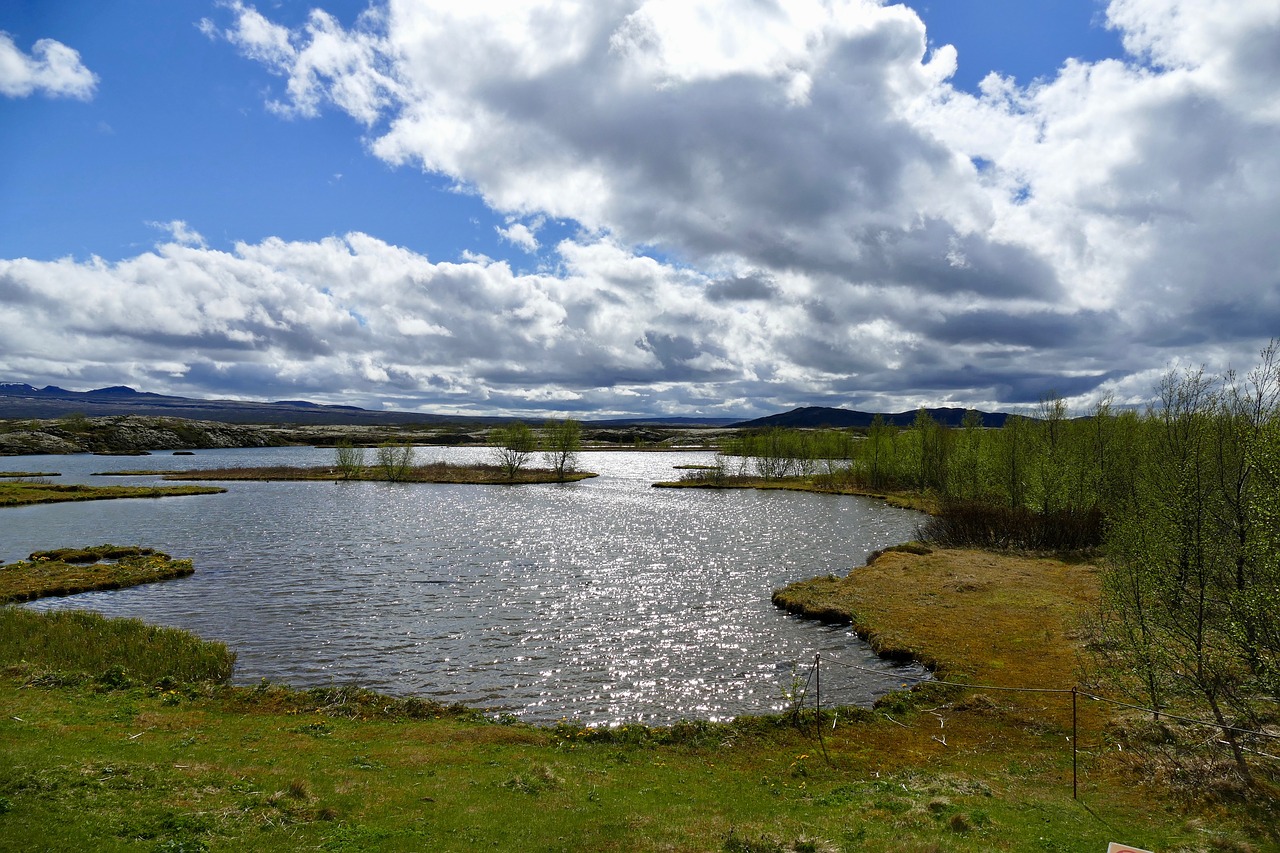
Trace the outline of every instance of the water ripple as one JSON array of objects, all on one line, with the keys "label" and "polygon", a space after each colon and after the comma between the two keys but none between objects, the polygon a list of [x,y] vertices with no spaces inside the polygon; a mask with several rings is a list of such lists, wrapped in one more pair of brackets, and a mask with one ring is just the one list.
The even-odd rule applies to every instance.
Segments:
[{"label": "water ripple", "polygon": [[[43,608],[84,607],[186,628],[227,643],[238,653],[236,680],[247,684],[265,678],[302,686],[354,683],[391,693],[423,695],[543,722],[570,716],[591,724],[724,717],[781,709],[816,652],[836,653],[891,673],[850,631],[790,618],[768,603],[771,590],[791,581],[852,568],[871,550],[912,537],[918,516],[865,499],[782,492],[655,491],[649,483],[674,476],[672,465],[705,462],[710,454],[584,453],[582,463],[602,476],[572,485],[513,488],[362,483],[236,483],[226,495],[156,501],[114,501],[5,510],[0,548],[6,562],[37,549],[111,541],[148,544],[196,560],[197,574],[181,581],[38,603]],[[130,458],[129,467],[329,463],[331,451],[293,448],[247,451],[203,451],[194,457]],[[897,682],[854,673],[852,681],[823,683],[824,700],[865,705]],[[83,482],[118,460],[82,456],[45,459],[64,472],[63,482]],[[485,450],[424,450],[424,455],[458,460],[483,458]]]}]

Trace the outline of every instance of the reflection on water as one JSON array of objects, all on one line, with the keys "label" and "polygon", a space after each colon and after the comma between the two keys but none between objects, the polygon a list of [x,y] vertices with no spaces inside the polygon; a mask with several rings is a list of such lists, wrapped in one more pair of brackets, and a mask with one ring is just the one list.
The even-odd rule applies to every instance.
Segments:
[{"label": "reflection on water", "polygon": [[[707,461],[706,453],[582,453],[582,465],[601,477],[569,485],[513,487],[360,483],[230,483],[227,495],[40,506],[0,510],[0,559],[9,562],[37,549],[110,542],[153,546],[196,561],[196,575],[179,581],[36,603],[43,608],[79,607],[179,626],[227,643],[238,653],[236,680],[248,684],[266,678],[299,686],[353,683],[390,693],[423,695],[543,721],[569,716],[590,723],[715,718],[782,708],[785,693],[820,651],[893,673],[845,628],[826,627],[787,616],[769,604],[771,590],[788,582],[859,566],[872,549],[912,538],[919,516],[866,499],[796,493],[652,489],[649,483],[674,477],[673,465]],[[39,457],[42,469],[64,471],[59,482],[105,482],[95,471],[253,464],[328,464],[331,450],[291,449],[200,451],[195,457]],[[823,701],[867,704],[898,681],[849,670],[823,683]],[[484,459],[485,450],[422,448],[419,458]],[[109,483],[154,482],[148,478],[110,478]]]}]

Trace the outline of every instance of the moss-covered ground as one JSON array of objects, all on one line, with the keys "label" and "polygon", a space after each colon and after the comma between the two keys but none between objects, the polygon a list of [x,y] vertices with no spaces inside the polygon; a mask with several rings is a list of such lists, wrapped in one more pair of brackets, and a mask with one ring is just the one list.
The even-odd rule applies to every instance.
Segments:
[{"label": "moss-covered ground", "polygon": [[28,560],[0,566],[0,603],[27,601],[50,596],[63,596],[95,590],[115,589],[187,576],[194,572],[192,560],[173,560],[168,555],[146,548],[104,545],[81,549],[66,549],[33,553]]}]

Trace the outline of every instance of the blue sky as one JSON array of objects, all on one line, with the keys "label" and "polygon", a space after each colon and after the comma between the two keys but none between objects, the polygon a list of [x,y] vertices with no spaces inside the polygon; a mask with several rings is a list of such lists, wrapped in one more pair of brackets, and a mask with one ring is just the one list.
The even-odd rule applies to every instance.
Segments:
[{"label": "blue sky", "polygon": [[[0,380],[83,388],[114,384],[204,396],[299,397],[372,406],[461,412],[752,415],[805,404],[894,409],[930,403],[1014,408],[1055,390],[1082,406],[1105,394],[1136,403],[1169,364],[1245,365],[1280,324],[1274,227],[1277,125],[1275,4],[1210,0],[928,0],[896,8],[862,0],[736,5],[719,0],[469,5],[445,2],[102,3],[11,0],[0,11],[0,321],[10,329],[64,325],[64,337],[12,334],[0,348]],[[45,39],[79,55],[42,67]],[[1229,287],[1213,284],[1226,262],[1234,266]]]},{"label": "blue sky", "polygon": [[[305,240],[359,230],[440,259],[457,259],[465,250],[509,259],[526,267],[532,260],[494,232],[504,221],[472,193],[455,191],[456,181],[411,167],[392,167],[366,154],[360,124],[331,110],[312,120],[283,120],[265,110],[262,93],[279,83],[271,74],[202,34],[197,23],[220,10],[212,3],[131,0],[118,4],[48,0],[11,0],[0,13],[0,27],[24,50],[43,37],[72,46],[101,81],[91,101],[46,98],[0,99],[0,192],[0,257],[53,258],[94,255],[117,261],[149,248],[160,236],[147,222],[185,221],[217,248],[273,236]],[[1122,55],[1118,37],[1103,26],[1095,0],[944,0],[915,7],[928,27],[930,45],[955,44],[961,56],[954,83],[971,91],[992,70],[1026,81],[1054,74],[1067,57],[1094,59]],[[323,8],[349,27],[369,3],[343,1],[260,3],[262,11],[281,23],[298,27],[312,8]]]}]

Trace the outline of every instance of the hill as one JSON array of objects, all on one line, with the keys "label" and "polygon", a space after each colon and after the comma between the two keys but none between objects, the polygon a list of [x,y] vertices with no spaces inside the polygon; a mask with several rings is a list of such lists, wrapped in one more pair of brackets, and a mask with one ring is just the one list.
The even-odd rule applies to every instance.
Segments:
[{"label": "hill", "polygon": [[[733,424],[736,428],[753,429],[776,427],[803,428],[864,428],[871,425],[875,413],[828,407],[802,407],[786,412]],[[962,425],[966,409],[951,407],[925,409],[936,422],[948,426],[957,427]],[[901,427],[908,427],[915,421],[918,409],[892,414],[880,414],[886,423]],[[1002,427],[1009,416],[1005,413],[978,412],[984,427]]]},{"label": "hill", "polygon": [[[233,424],[352,425],[380,426],[412,425],[481,427],[507,422],[512,418],[444,415],[416,412],[369,410],[354,406],[321,404],[297,400],[265,402],[190,398],[142,392],[126,386],[114,386],[87,391],[71,391],[55,386],[36,388],[28,384],[0,384],[0,419],[54,419],[76,414],[88,417],[121,416],[167,417]],[[734,418],[671,418],[640,416],[589,422],[596,427],[653,426],[672,428],[730,425]]]}]

